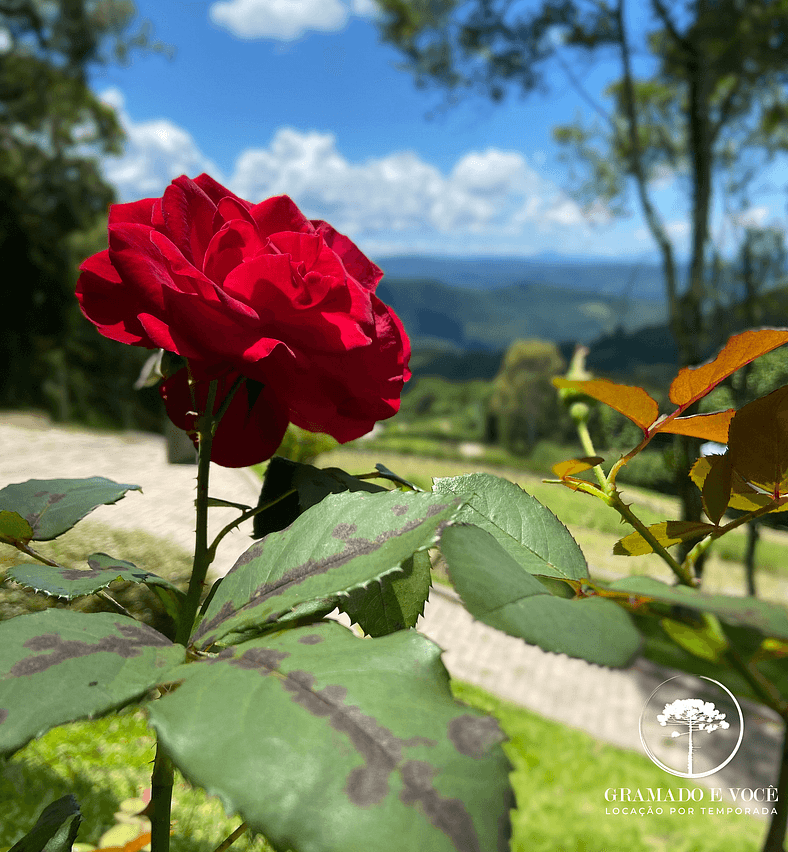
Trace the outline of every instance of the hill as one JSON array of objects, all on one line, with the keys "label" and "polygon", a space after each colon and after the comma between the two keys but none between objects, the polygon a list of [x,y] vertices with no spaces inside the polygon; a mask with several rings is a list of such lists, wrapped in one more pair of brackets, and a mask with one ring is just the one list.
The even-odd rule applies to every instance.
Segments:
[{"label": "hill", "polygon": [[572,341],[588,343],[619,328],[630,330],[665,322],[664,304],[658,299],[631,298],[623,311],[621,298],[611,294],[593,292],[584,287],[568,288],[524,281],[489,289],[474,289],[452,285],[428,278],[407,279],[387,275],[378,287],[377,293],[383,301],[392,306],[402,320],[415,348],[424,348],[453,351],[466,350],[502,350],[515,338],[537,337],[558,342]]},{"label": "hill", "polygon": [[467,289],[490,290],[526,282],[538,285],[576,290],[622,298],[633,296],[639,299],[655,300],[664,298],[664,281],[660,265],[650,260],[619,261],[585,257],[569,257],[551,253],[528,257],[464,258],[409,255],[374,258],[389,278],[398,279],[427,279]]}]

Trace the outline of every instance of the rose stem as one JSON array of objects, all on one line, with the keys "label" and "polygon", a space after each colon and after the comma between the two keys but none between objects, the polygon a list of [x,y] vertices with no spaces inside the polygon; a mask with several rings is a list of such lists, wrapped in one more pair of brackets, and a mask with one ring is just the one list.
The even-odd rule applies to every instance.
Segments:
[{"label": "rose stem", "polygon": [[[214,420],[213,414],[218,382],[214,380],[210,383],[205,410],[197,417],[198,449],[195,549],[192,572],[187,593],[179,614],[176,642],[186,646],[194,623],[204,582],[211,560],[208,545],[208,491]],[[158,743],[151,784],[151,852],[169,852],[171,803],[174,772],[173,765]]]}]

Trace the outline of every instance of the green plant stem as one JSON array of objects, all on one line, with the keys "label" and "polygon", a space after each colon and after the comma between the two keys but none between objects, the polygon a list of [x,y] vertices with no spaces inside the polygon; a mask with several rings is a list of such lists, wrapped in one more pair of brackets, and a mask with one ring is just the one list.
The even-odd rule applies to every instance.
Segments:
[{"label": "green plant stem", "polygon": [[[633,528],[637,530],[671,569],[682,584],[694,587],[695,583],[690,570],[686,566],[682,566],[656,538],[648,528],[622,499],[615,485],[615,473],[630,457],[641,449],[650,439],[648,433],[639,447],[618,461],[611,470],[610,474],[606,477],[600,465],[595,466],[594,470],[602,492],[600,493],[592,486],[585,490],[598,496],[619,513]],[[573,417],[577,433],[585,453],[589,456],[597,456],[593,442],[587,427],[587,416]]]},{"label": "green plant stem", "polygon": [[218,846],[214,852],[224,852],[240,837],[247,831],[248,827],[245,821],[240,825]]},{"label": "green plant stem", "polygon": [[776,812],[772,817],[767,834],[761,852],[783,852],[785,848],[786,831],[788,827],[788,719],[783,717],[784,727],[780,766],[777,787],[777,799],[774,805]]},{"label": "green plant stem", "polygon": [[225,526],[218,534],[208,549],[210,561],[213,561],[219,544],[224,537],[246,521],[265,511],[274,505],[297,491],[294,486],[275,498],[259,506],[244,512],[237,518]]},{"label": "green plant stem", "polygon": [[186,646],[196,617],[207,572],[214,555],[208,545],[208,496],[211,452],[214,427],[214,418],[212,414],[218,382],[212,380],[209,390],[206,411],[199,416],[197,422],[197,430],[199,437],[197,481],[195,548],[192,572],[186,596],[180,611],[176,638],[176,642]]},{"label": "green plant stem", "polygon": [[[587,421],[576,421],[576,430],[584,450],[587,456],[592,457],[597,455],[590,433],[587,426]],[[596,465],[593,469],[602,490],[608,493],[609,489],[609,484],[608,479],[605,475],[601,465]]]},{"label": "green plant stem", "polygon": [[170,839],[171,808],[174,771],[173,764],[163,751],[158,743],[151,780],[151,804],[149,813],[151,825],[151,852],[168,852]]},{"label": "green plant stem", "polygon": [[[210,383],[205,410],[197,419],[197,430],[199,438],[197,482],[195,548],[193,564],[187,595],[180,609],[176,637],[177,643],[187,646],[199,604],[206,575],[211,562],[208,546],[208,495],[211,453],[215,419],[213,415],[218,382],[214,380]],[[152,852],[169,852],[170,825],[174,766],[158,744],[151,786],[151,848]]]},{"label": "green plant stem", "polygon": [[629,506],[625,504],[616,490],[612,497],[610,505],[614,507],[624,519],[646,539],[653,549],[671,569],[679,581],[684,585],[695,587],[696,583],[687,567],[679,563],[656,538],[647,527],[634,513]]}]

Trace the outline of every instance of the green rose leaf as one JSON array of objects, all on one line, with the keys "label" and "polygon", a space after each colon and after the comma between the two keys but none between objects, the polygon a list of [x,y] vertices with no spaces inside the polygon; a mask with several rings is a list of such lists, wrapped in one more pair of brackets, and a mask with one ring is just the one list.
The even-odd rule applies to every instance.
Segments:
[{"label": "green rose leaf", "polygon": [[379,639],[360,639],[337,623],[321,622],[225,649],[216,658],[182,666],[177,674],[185,679],[174,691],[147,706],[151,722],[164,748],[187,779],[221,798],[228,812],[238,812],[253,830],[261,831],[277,848],[311,852],[347,852],[351,850],[442,852],[508,850],[510,795],[508,776],[510,768],[500,744],[504,738],[495,720],[454,702],[438,647],[414,631],[401,631]]},{"label": "green rose leaf", "polygon": [[588,577],[588,568],[582,552],[566,528],[552,512],[513,482],[484,472],[455,477],[436,479],[432,489],[439,493],[471,494],[457,518],[457,522],[466,522],[482,528],[492,535],[513,559],[531,574],[568,580],[580,580]]},{"label": "green rose leaf", "polygon": [[378,493],[346,493],[330,495],[317,507],[303,514],[288,529],[271,533],[244,553],[213,594],[192,640],[197,647],[206,648],[214,643],[234,644],[272,627],[274,622],[328,613],[355,589],[371,585],[392,572],[403,573],[402,563],[419,550],[426,549],[435,543],[439,528],[453,518],[462,500],[454,495],[385,491]]},{"label": "green rose leaf", "polygon": [[116,580],[138,583],[161,587],[178,596],[184,595],[178,588],[167,580],[155,574],[138,568],[130,562],[114,558],[102,553],[95,553],[88,558],[88,569],[81,569],[49,566],[38,563],[21,563],[8,569],[7,576],[17,583],[52,596],[69,599],[92,594],[108,586]]},{"label": "green rose leaf", "polygon": [[26,544],[33,539],[33,530],[29,522],[16,512],[4,510],[0,512],[0,541],[10,544]]},{"label": "green rose leaf", "polygon": [[613,602],[596,597],[571,600],[551,595],[545,586],[521,566],[489,532],[472,525],[449,526],[442,532],[440,547],[455,588],[469,612],[477,619],[508,634],[552,652],[578,657],[600,665],[626,666],[639,650],[640,636],[627,613]]},{"label": "green rose leaf", "polygon": [[713,613],[726,623],[739,626],[752,628],[767,636],[782,639],[788,639],[788,613],[783,606],[750,597],[735,597],[717,594],[708,594],[683,586],[670,586],[658,580],[647,577],[631,577],[608,584],[610,589],[668,604],[678,605],[699,611]]},{"label": "green rose leaf", "polygon": [[12,847],[8,852],[71,852],[72,846],[77,836],[81,820],[80,810],[74,795],[67,795],[50,803],[42,812],[33,828]]},{"label": "green rose leaf", "polygon": [[415,627],[419,616],[423,613],[431,583],[431,563],[428,551],[418,551],[402,565],[404,573],[387,575],[369,586],[353,590],[348,597],[340,602],[341,609],[370,636],[378,637],[409,627]]},{"label": "green rose leaf", "polygon": [[167,673],[185,659],[185,650],[148,626],[123,616],[104,613],[80,613],[67,610],[49,609],[38,613],[16,617],[0,624],[0,754],[11,753],[55,726],[84,717],[93,717],[121,707],[139,698],[156,685],[167,680]]},{"label": "green rose leaf", "polygon": [[[33,540],[51,540],[70,529],[80,520],[100,505],[116,503],[130,490],[141,490],[138,485],[122,484],[100,477],[80,479],[30,480],[23,483],[9,485],[0,490],[0,510],[18,513],[31,526]],[[0,535],[6,531],[0,525]]]}]

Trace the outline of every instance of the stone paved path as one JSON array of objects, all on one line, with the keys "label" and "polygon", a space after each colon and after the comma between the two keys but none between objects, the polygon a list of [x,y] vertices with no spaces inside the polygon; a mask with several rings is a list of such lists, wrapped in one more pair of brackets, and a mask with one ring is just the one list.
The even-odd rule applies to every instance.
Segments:
[{"label": "stone paved path", "polygon": [[[637,722],[653,689],[677,672],[663,670],[642,659],[627,670],[606,669],[560,655],[549,654],[474,621],[451,594],[437,589],[432,595],[418,628],[444,649],[444,661],[451,674],[549,718],[583,730],[606,742],[641,751]],[[137,433],[119,435],[50,427],[46,421],[23,415],[0,416],[0,485],[36,478],[100,476],[143,486],[143,494],[132,493],[117,505],[98,508],[90,517],[97,522],[128,529],[142,529],[171,540],[189,551],[193,540],[194,465],[167,465],[163,438]],[[780,731],[779,719],[763,708],[744,703],[745,734],[741,749],[729,766],[709,779],[713,786],[757,787],[775,783]],[[256,503],[260,484],[250,472],[213,467],[211,492],[215,496],[249,504]],[[223,544],[216,568],[224,574],[249,544],[248,530],[234,532]],[[233,510],[212,509],[212,530],[216,531],[236,515]],[[688,680],[687,690],[699,691],[702,681]],[[611,786],[626,786],[626,779],[611,779]]]}]

